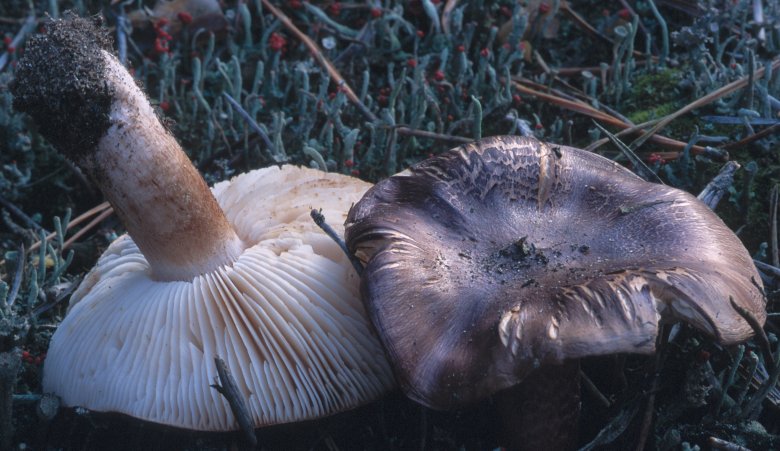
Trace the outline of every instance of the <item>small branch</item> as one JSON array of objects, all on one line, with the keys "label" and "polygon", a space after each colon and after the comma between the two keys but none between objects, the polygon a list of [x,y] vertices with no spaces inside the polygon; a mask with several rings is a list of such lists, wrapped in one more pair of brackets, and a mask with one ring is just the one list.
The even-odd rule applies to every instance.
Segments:
[{"label": "small branch", "polygon": [[697,198],[714,210],[717,205],[723,196],[733,184],[734,174],[741,167],[736,161],[728,161],[721,169],[717,176],[712,179],[700,193]]},{"label": "small branch", "polygon": [[216,383],[210,386],[215,389],[226,398],[235,417],[247,440],[253,448],[257,446],[257,439],[249,411],[244,398],[237,387],[237,383],[228,369],[225,362],[220,357],[215,357],[215,362],[220,381],[222,385]]},{"label": "small branch", "polygon": [[659,178],[657,174],[650,169],[635,153],[618,138],[595,121],[595,124],[625,156],[631,163],[634,167],[636,173],[645,180],[664,185],[663,181]]},{"label": "small branch", "polygon": [[637,398],[625,403],[619,411],[614,416],[599,432],[589,443],[579,448],[579,451],[590,451],[602,446],[611,444],[625,431],[634,419],[640,408],[641,399]]},{"label": "small branch", "polygon": [[611,408],[612,404],[606,396],[602,393],[591,379],[587,375],[587,374],[580,370],[580,377],[585,387],[591,394],[595,396],[598,401],[606,408]]},{"label": "small branch", "polygon": [[3,300],[8,307],[12,307],[14,303],[19,291],[23,277],[23,271],[26,261],[26,256],[24,244],[20,244],[17,256],[17,264],[15,273],[10,292],[8,294],[6,300]]},{"label": "small branch", "polygon": [[[67,226],[66,231],[71,229],[91,217],[97,214],[99,219],[94,219],[65,242],[63,246],[63,250],[71,244],[79,237],[83,235],[98,223],[113,213],[113,209],[108,202],[103,202],[78,216],[69,222]],[[42,242],[39,240],[32,244],[29,251],[34,251],[38,249]],[[48,242],[56,236],[56,232],[52,232],[45,237],[45,241]],[[0,260],[0,264],[4,263]]]},{"label": "small branch", "polygon": [[359,276],[362,276],[363,270],[364,268],[362,262],[357,257],[350,253],[343,239],[338,234],[326,221],[324,216],[321,212],[321,210],[312,209],[310,214],[315,223],[334,241],[338,244],[341,249],[348,258],[350,262]]},{"label": "small branch", "polygon": [[768,366],[775,367],[775,362],[774,357],[771,351],[771,347],[767,336],[757,318],[750,312],[737,304],[732,297],[729,298],[732,308],[749,324],[756,334],[756,338],[763,352]]},{"label": "small branch", "polygon": [[228,102],[233,108],[244,120],[261,138],[265,144],[268,154],[272,160],[278,163],[281,162],[276,158],[277,153],[276,149],[268,135],[236,100],[226,92],[223,91],[222,94]]},{"label": "small branch", "polygon": [[473,142],[473,139],[454,135],[444,134],[415,129],[403,126],[400,126],[395,128],[399,135],[412,136],[452,142],[460,144],[465,144]]},{"label": "small branch", "polygon": [[773,135],[780,132],[780,123],[769,126],[762,130],[735,142],[725,144],[720,148],[727,150],[738,149],[746,146],[757,140]]},{"label": "small branch", "polygon": [[[108,202],[103,202],[78,216],[69,222],[67,226],[66,231],[70,230],[77,225],[83,222],[97,213],[99,215],[91,221],[67,240],[63,243],[63,250],[70,246],[74,242],[93,228],[99,223],[105,219],[113,213],[113,209]],[[32,252],[38,249],[43,242],[48,242],[56,236],[56,232],[52,232],[46,236],[44,241],[39,240],[35,242],[30,246],[29,251]],[[0,266],[4,265],[7,260],[3,259],[0,262]]]},{"label": "small branch", "polygon": [[76,289],[79,285],[80,279],[76,279],[78,280],[71,281],[67,288],[60,293],[55,299],[42,305],[40,305],[33,310],[32,315],[33,318],[36,318],[60,303],[69,297]]},{"label": "small branch", "polygon": [[[714,91],[704,96],[663,118],[634,126],[623,124],[610,116],[611,120],[603,118],[604,114],[586,104],[589,110],[582,111],[582,104],[576,105],[580,108],[570,108],[554,101],[556,99],[545,99],[560,106],[592,117],[624,129],[616,133],[616,137],[631,133],[641,133],[640,137],[629,145],[635,150],[649,138],[659,144],[671,148],[681,149],[685,147],[685,143],[657,135],[658,131],[680,116],[714,102],[748,85],[749,77],[745,76]],[[730,149],[737,148],[775,132],[780,127],[772,126],[756,134],[734,143],[724,145],[722,149]],[[606,143],[608,139],[604,138],[595,142],[588,146],[587,150],[592,150]],[[706,150],[699,146],[691,146],[691,152],[696,155],[702,153]],[[773,72],[780,67],[780,58],[773,60],[770,66]],[[754,78],[757,79],[763,77],[765,68],[755,71]],[[535,95],[544,99],[543,93],[538,93],[530,89],[526,94]],[[652,124],[650,130],[644,131],[643,129]],[[664,158],[672,156],[667,154]]]},{"label": "small branch", "polygon": [[[677,118],[691,111],[714,102],[719,99],[749,85],[749,78],[747,75],[718,89],[692,102],[680,109],[666,116],[659,121],[643,135],[631,144],[631,148],[637,148],[648,139]],[[753,78],[757,80],[763,77],[765,71],[764,67],[754,72]],[[773,60],[770,66],[773,72],[780,66],[780,58]]]},{"label": "small branch", "polygon": [[[612,72],[616,67],[620,70],[625,69],[625,63],[621,63],[614,66],[609,66],[605,67],[599,66],[566,67],[557,68],[556,72],[559,77],[577,76],[581,76],[582,72],[588,71],[594,74],[594,75]],[[647,65],[647,61],[636,61],[635,63],[637,67],[639,67]]]},{"label": "small branch", "polygon": [[42,230],[47,233],[44,229],[19,208],[15,205],[0,195],[0,204],[8,210],[18,218],[22,220],[28,228],[32,229],[37,232]]},{"label": "small branch", "polygon": [[94,227],[105,219],[113,213],[113,209],[107,209],[101,213],[91,221],[84,227],[77,232],[64,242],[63,246],[63,250],[67,248],[77,240],[94,228]]},{"label": "small branch", "polygon": [[347,97],[366,117],[371,122],[376,122],[378,119],[359,98],[354,92],[332,63],[324,56],[319,46],[304,33],[292,23],[288,16],[269,1],[271,0],[262,0],[263,6],[267,9],[292,33],[307,47],[317,62],[325,69],[341,91],[344,92]]},{"label": "small branch", "polygon": [[771,371],[767,379],[752,396],[745,407],[741,412],[740,416],[743,418],[749,418],[753,413],[761,404],[770,392],[776,385],[780,376],[780,363],[776,363],[780,358],[780,347],[779,345],[776,352],[772,360]]},{"label": "small branch", "polygon": [[[650,124],[647,123],[641,124],[635,126],[627,123],[611,115],[601,111],[584,102],[566,99],[556,95],[536,90],[522,84],[518,81],[513,79],[511,85],[521,93],[532,96],[548,102],[561,108],[567,109],[590,117],[596,120],[623,129],[615,135],[620,136],[631,133],[638,133],[644,136],[648,133],[642,129]],[[683,142],[659,135],[649,137],[655,143],[664,147],[681,151],[685,148],[687,144]],[[588,150],[592,150],[597,147],[604,144],[609,141],[607,137],[588,146]],[[692,146],[691,150],[695,154],[703,153],[706,150],[700,146]],[[631,148],[636,148],[633,144]]]}]

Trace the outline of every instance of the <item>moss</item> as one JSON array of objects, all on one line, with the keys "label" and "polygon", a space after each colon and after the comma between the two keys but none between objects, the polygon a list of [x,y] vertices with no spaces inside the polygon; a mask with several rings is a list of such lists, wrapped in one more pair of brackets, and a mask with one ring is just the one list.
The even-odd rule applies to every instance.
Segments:
[{"label": "moss", "polygon": [[676,69],[665,69],[655,72],[647,73],[637,76],[634,80],[631,92],[631,98],[636,108],[647,108],[659,103],[665,103],[679,99],[679,95],[677,91],[677,85],[681,81],[682,77],[681,71]]},{"label": "moss", "polygon": [[[664,117],[680,109],[684,104],[681,100],[685,96],[681,96],[677,87],[682,77],[681,72],[676,69],[667,69],[643,74],[635,78],[632,88],[625,105],[626,115],[633,123],[638,124]],[[674,121],[669,128],[672,136],[688,136],[699,123],[689,114]]]},{"label": "moss", "polygon": [[649,106],[645,108],[636,110],[629,114],[628,117],[631,121],[637,124],[643,123],[653,119],[660,118],[672,113],[678,109],[677,104],[673,102],[668,102],[655,106]]}]

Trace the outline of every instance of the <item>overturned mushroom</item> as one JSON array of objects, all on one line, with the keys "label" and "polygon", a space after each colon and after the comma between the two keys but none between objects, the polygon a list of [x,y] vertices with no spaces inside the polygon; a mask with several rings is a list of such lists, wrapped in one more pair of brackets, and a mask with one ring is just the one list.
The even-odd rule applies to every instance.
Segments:
[{"label": "overturned mushroom", "polygon": [[46,34],[32,39],[19,65],[14,90],[16,108],[30,113],[48,139],[98,183],[130,234],[114,241],[73,296],[69,312],[53,336],[44,369],[43,390],[56,392],[68,406],[119,412],[153,422],[197,430],[229,430],[237,427],[227,401],[209,386],[216,381],[215,356],[225,360],[247,402],[254,427],[319,417],[363,404],[383,394],[393,384],[390,369],[359,301],[357,275],[342,252],[308,217],[312,207],[320,208],[332,219],[344,218],[346,210],[369,186],[353,178],[290,166],[257,170],[216,185],[212,193],[171,134],[164,129],[135,81],[109,52],[105,36],[85,19],[48,22]]},{"label": "overturned mushroom", "polygon": [[[583,357],[616,353],[653,353],[661,320],[684,320],[726,345],[744,341],[754,333],[749,324],[730,306],[731,299],[763,322],[766,316],[761,281],[745,248],[717,216],[693,196],[679,190],[645,182],[616,163],[583,150],[546,144],[530,138],[496,137],[460,147],[423,162],[374,186],[349,212],[345,235],[349,249],[366,263],[361,290],[371,318],[387,350],[399,382],[408,396],[429,407],[444,409],[469,403],[517,384],[543,369],[547,379],[562,371],[577,374],[567,363]],[[533,449],[533,437],[522,443]]]}]

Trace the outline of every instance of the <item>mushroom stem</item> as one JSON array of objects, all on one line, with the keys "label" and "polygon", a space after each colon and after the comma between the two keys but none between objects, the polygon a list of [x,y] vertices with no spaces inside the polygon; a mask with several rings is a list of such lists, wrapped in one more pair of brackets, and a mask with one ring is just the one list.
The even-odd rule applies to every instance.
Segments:
[{"label": "mushroom stem", "polygon": [[158,280],[187,280],[233,262],[245,247],[234,231],[205,182],[175,139],[165,128],[131,75],[107,49],[110,45],[105,35],[87,19],[66,20],[47,23],[47,33],[32,39],[25,57],[18,67],[17,79],[13,87],[15,108],[30,113],[40,126],[42,134],[95,181],[150,264],[153,276]]},{"label": "mushroom stem", "polygon": [[233,262],[243,252],[244,247],[202,177],[174,138],[161,124],[145,96],[130,75],[112,55],[104,51],[106,81],[115,88],[114,98],[110,112],[111,126],[100,140],[94,153],[85,155],[76,163],[94,179],[122,221],[128,232],[151,265],[155,278],[162,280],[185,280]]}]

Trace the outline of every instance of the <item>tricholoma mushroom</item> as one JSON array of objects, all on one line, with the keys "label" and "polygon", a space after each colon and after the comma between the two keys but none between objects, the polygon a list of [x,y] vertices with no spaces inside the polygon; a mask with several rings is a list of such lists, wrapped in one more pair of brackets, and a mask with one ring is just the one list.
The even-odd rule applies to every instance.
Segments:
[{"label": "tricholoma mushroom", "polygon": [[[583,357],[619,353],[653,353],[661,321],[683,320],[726,345],[749,339],[754,330],[731,305],[731,299],[763,324],[766,317],[761,281],[749,255],[739,240],[709,208],[684,191],[646,182],[609,159],[579,149],[543,143],[531,138],[495,137],[462,146],[425,161],[372,187],[349,212],[345,235],[349,249],[366,263],[361,290],[370,316],[388,352],[399,383],[408,396],[425,405],[442,410],[469,403],[519,383],[545,369],[548,376],[571,371],[570,362]],[[533,449],[535,437],[528,437],[515,446]],[[556,431],[563,438],[568,431]]]},{"label": "tricholoma mushroom", "polygon": [[392,386],[392,374],[358,297],[358,277],[338,246],[310,220],[310,209],[322,207],[325,216],[337,221],[370,185],[356,179],[293,166],[258,170],[219,184],[211,191],[171,134],[166,131],[131,75],[107,50],[109,46],[103,34],[86,19],[48,22],[46,34],[32,38],[18,67],[14,91],[16,108],[31,113],[44,135],[98,184],[130,234],[114,241],[72,297],[69,312],[53,336],[44,369],[43,389],[59,395],[66,405],[119,412],[157,423],[198,430],[230,430],[238,427],[226,400],[209,386],[217,379],[215,356],[223,359],[235,377],[240,394],[245,398],[254,427],[319,417],[360,405],[380,396]]}]

